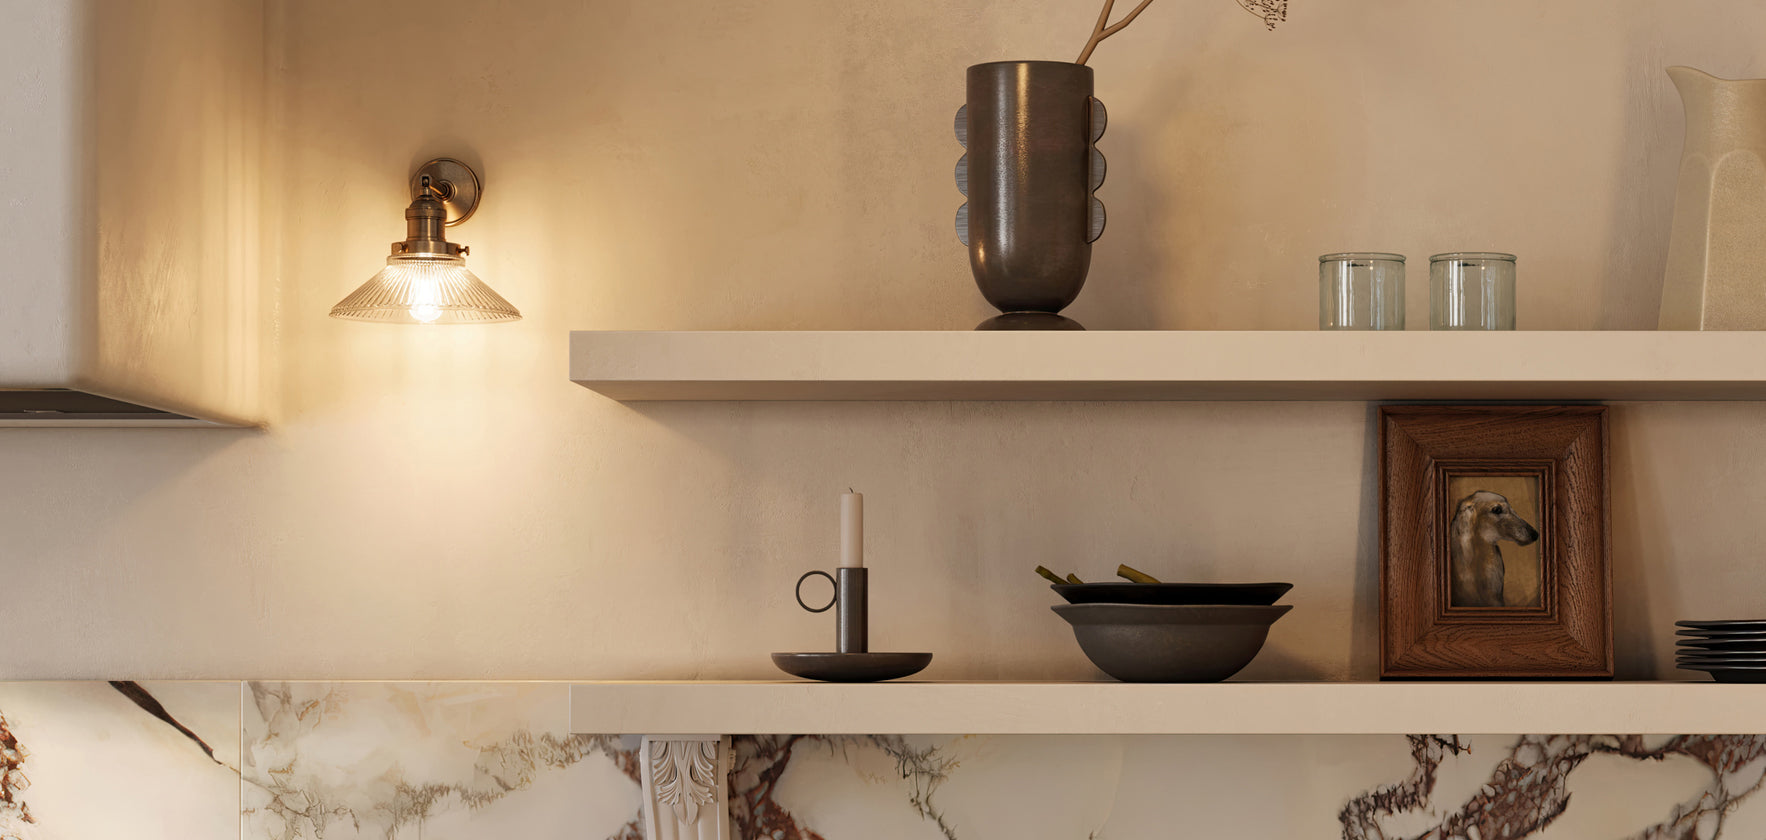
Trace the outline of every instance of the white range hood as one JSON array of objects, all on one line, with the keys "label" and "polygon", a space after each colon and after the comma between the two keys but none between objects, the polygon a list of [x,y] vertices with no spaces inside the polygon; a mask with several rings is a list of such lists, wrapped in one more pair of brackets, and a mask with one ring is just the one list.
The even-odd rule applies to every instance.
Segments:
[{"label": "white range hood", "polygon": [[155,4],[101,0],[0,0],[0,426],[124,425],[247,426],[258,423],[261,383],[262,174],[265,157],[264,9],[261,1],[189,0]]}]

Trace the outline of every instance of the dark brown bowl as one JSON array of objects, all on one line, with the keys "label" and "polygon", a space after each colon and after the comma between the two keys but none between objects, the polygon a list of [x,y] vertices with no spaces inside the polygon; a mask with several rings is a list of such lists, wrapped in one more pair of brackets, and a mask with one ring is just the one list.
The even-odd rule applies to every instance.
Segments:
[{"label": "dark brown bowl", "polygon": [[1070,604],[1052,606],[1053,610],[1071,624],[1083,653],[1103,672],[1123,682],[1219,682],[1237,673],[1253,660],[1265,642],[1270,625],[1293,608],[1289,605],[1186,605]]},{"label": "dark brown bowl", "polygon": [[1072,604],[1104,603],[1166,605],[1272,605],[1293,587],[1292,583],[1157,583],[1102,582],[1094,583],[1051,585],[1051,589]]}]

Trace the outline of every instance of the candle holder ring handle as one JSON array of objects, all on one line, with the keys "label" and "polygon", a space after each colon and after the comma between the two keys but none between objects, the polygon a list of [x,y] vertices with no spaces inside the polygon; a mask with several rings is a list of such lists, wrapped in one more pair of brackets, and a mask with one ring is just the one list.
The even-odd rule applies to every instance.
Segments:
[{"label": "candle holder ring handle", "polygon": [[[796,585],[796,600],[802,608],[812,613],[824,612],[832,608],[839,599],[839,586],[833,575],[821,570],[813,570],[801,576]],[[819,575],[828,579],[830,583],[834,588],[835,594],[828,604],[820,608],[812,608],[804,602],[801,596],[801,584],[814,575]]]}]

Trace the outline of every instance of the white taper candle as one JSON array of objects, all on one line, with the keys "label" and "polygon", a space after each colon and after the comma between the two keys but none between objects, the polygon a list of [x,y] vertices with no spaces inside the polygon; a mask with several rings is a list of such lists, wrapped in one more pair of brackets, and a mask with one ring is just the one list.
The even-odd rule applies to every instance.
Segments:
[{"label": "white taper candle", "polygon": [[864,568],[863,537],[864,533],[863,512],[863,494],[849,491],[841,495],[841,544],[839,566],[843,568]]}]

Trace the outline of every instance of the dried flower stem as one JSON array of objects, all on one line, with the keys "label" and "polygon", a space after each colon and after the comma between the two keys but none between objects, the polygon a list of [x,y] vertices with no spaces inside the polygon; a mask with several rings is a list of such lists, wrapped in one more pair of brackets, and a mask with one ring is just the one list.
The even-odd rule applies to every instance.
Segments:
[{"label": "dried flower stem", "polygon": [[1091,36],[1075,63],[1085,65],[1097,45],[1104,39],[1127,27],[1153,0],[1144,0],[1115,25],[1107,25],[1115,0],[1105,0],[1100,14]]}]

